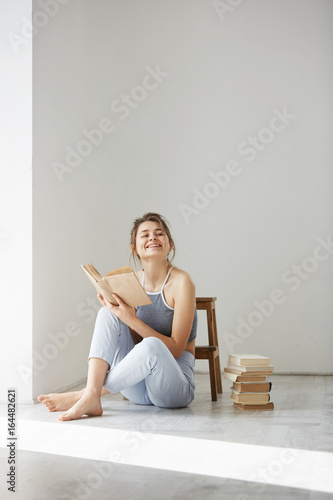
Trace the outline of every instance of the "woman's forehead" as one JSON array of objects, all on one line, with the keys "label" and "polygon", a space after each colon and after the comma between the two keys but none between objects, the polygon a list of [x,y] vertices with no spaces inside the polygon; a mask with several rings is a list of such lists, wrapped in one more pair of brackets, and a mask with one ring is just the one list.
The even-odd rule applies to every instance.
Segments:
[{"label": "woman's forehead", "polygon": [[138,234],[142,233],[141,232],[153,230],[160,229],[162,229],[160,224],[158,222],[152,221],[147,221],[141,224],[140,225],[138,229]]}]

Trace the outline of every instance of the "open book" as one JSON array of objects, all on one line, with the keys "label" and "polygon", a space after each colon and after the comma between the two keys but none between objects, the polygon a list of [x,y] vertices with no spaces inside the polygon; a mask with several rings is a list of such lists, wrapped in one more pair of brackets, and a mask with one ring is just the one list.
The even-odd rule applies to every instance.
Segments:
[{"label": "open book", "polygon": [[116,301],[111,294],[115,293],[129,306],[138,306],[151,304],[151,300],[143,288],[136,276],[131,267],[127,266],[120,268],[110,272],[103,277],[100,274],[93,265],[91,262],[88,265],[80,265],[89,279],[101,295],[109,300],[112,304],[117,305]]}]

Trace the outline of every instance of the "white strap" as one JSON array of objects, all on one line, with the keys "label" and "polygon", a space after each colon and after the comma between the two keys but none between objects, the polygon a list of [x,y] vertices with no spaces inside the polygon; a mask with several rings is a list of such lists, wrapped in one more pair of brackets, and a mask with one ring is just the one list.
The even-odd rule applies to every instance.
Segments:
[{"label": "white strap", "polygon": [[169,270],[165,279],[164,283],[163,283],[161,291],[163,291],[165,285],[168,279],[172,269],[173,269],[173,265]]},{"label": "white strap", "polygon": [[[169,270],[162,286],[161,291],[163,291],[165,285],[174,266],[172,266]],[[141,283],[143,288],[144,288],[145,274],[144,270],[143,269],[142,283]]]}]

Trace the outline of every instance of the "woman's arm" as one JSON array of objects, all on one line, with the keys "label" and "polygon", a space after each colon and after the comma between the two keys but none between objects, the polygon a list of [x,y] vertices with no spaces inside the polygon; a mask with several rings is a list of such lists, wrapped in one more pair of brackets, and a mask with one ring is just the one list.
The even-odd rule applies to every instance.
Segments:
[{"label": "woman's arm", "polygon": [[146,324],[136,316],[135,308],[129,307],[116,295],[114,296],[119,305],[115,306],[105,299],[107,305],[111,311],[120,319],[143,338],[150,337],[155,337],[160,339],[165,344],[176,359],[182,355],[188,342],[188,339],[192,328],[195,306],[195,287],[193,281],[187,273],[181,273],[174,282],[174,313],[171,337],[168,337],[157,332]]},{"label": "woman's arm", "polygon": [[131,328],[130,327],[130,332],[134,343],[135,345],[141,342],[142,341],[142,337],[136,332]]}]

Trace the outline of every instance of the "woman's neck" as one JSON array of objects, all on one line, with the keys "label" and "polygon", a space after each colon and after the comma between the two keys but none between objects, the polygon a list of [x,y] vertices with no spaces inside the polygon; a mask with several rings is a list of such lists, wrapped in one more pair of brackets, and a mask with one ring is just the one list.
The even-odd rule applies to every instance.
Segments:
[{"label": "woman's neck", "polygon": [[171,266],[170,261],[158,262],[160,263],[149,261],[151,262],[144,262],[142,263],[145,276],[145,288],[152,292],[156,290],[160,290],[168,272]]}]

